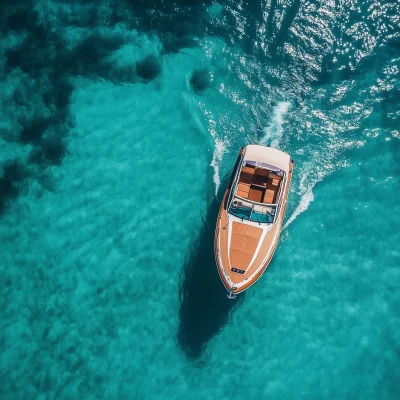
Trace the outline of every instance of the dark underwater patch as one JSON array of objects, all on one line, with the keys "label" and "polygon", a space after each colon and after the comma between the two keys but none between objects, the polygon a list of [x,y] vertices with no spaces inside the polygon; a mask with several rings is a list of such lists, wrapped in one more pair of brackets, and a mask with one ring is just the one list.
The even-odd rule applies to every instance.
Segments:
[{"label": "dark underwater patch", "polygon": [[[73,87],[70,80],[71,70],[67,62],[68,54],[64,49],[62,37],[57,33],[48,31],[39,21],[38,13],[25,3],[17,5],[13,10],[11,4],[3,16],[7,29],[26,34],[25,39],[16,46],[8,48],[5,52],[5,67],[7,73],[19,68],[22,72],[15,72],[15,76],[19,77],[19,85],[16,85],[9,100],[8,118],[16,120],[22,127],[17,135],[22,146],[29,144],[34,146],[28,161],[34,163],[59,165],[66,153],[64,139],[70,126],[69,109],[69,102]],[[16,160],[10,164],[4,165],[4,173],[1,179],[1,189],[0,199],[2,211],[8,202],[17,196],[20,191],[21,184],[27,175],[22,172],[29,170],[20,161]],[[17,108],[21,110],[26,108],[31,111],[25,115],[20,112],[16,118],[13,114]],[[33,178],[41,178],[36,175],[37,169],[33,168],[31,172]],[[44,106],[50,111],[50,115],[43,115]],[[3,137],[7,141],[8,132],[4,132]],[[34,117],[26,117],[32,113]]]},{"label": "dark underwater patch", "polygon": [[26,125],[22,130],[20,134],[21,141],[25,143],[28,142],[38,143],[42,137],[44,132],[48,128],[51,123],[49,119],[40,119],[36,120],[29,121]]},{"label": "dark underwater patch", "polygon": [[26,61],[27,57],[25,56],[26,52],[24,50],[23,45],[19,45],[19,46],[13,48],[7,49],[5,53],[6,67],[10,70],[19,67],[25,72],[30,72],[25,69]]},{"label": "dark underwater patch", "polygon": [[57,109],[61,110],[65,110],[68,106],[70,101],[70,97],[73,91],[73,86],[70,80],[67,76],[60,76],[55,79],[52,86],[48,88],[48,90],[44,93],[43,98],[46,105],[49,106],[53,104],[55,105]]},{"label": "dark underwater patch", "polygon": [[26,170],[19,160],[10,160],[5,162],[2,166],[2,175],[0,178],[0,212],[3,212],[6,204],[9,201],[17,195],[20,189],[20,185],[28,175]]},{"label": "dark underwater patch", "polygon": [[193,90],[197,93],[201,92],[207,88],[211,85],[212,78],[211,74],[208,70],[204,69],[200,69],[202,70],[196,70],[192,75],[192,76],[190,80],[190,84]]},{"label": "dark underwater patch", "polygon": [[161,71],[161,64],[158,58],[154,55],[149,55],[142,60],[136,63],[136,71],[137,75],[146,81],[150,81],[155,79],[159,75]]},{"label": "dark underwater patch", "polygon": [[85,75],[89,72],[94,73],[98,70],[101,74],[106,59],[111,53],[119,48],[123,45],[124,41],[122,37],[118,35],[105,36],[95,33],[85,39],[74,49],[73,54],[75,61],[74,67],[72,72],[81,75]]},{"label": "dark underwater patch", "polygon": [[53,56],[52,49],[50,45],[51,41],[48,41],[45,36],[37,38],[30,33],[23,42],[14,47],[7,49],[5,53],[6,59],[6,68],[9,70],[19,68],[24,72],[36,76],[45,68],[50,69]]},{"label": "dark underwater patch", "polygon": [[[7,33],[11,32],[25,35],[22,41],[5,49],[5,72],[9,74],[14,72],[20,83],[16,85],[8,102],[8,118],[21,126],[20,130],[13,133],[7,128],[2,129],[0,133],[4,140],[19,141],[22,146],[33,145],[28,162],[45,167],[49,165],[60,165],[66,153],[67,134],[73,123],[69,111],[70,99],[74,88],[72,82],[73,76],[100,77],[117,83],[124,82],[132,82],[136,79],[134,62],[131,66],[119,67],[110,62],[110,55],[125,44],[124,34],[107,31],[101,32],[97,27],[102,16],[94,4],[81,3],[85,15],[79,15],[75,12],[69,13],[61,10],[57,17],[61,29],[54,29],[53,23],[41,18],[31,1],[7,1],[0,18],[0,31]],[[75,24],[79,26],[93,28],[90,35],[74,48],[70,49],[63,36],[63,26],[70,26]],[[143,79],[152,79],[159,74],[161,69],[159,61],[152,58],[144,61],[138,67]],[[5,198],[11,199],[18,194],[16,187],[10,180],[7,170],[2,182],[2,209],[5,203]],[[126,12],[116,7],[117,11],[111,15],[115,23],[129,23]],[[29,109],[29,114],[15,114],[15,109]],[[43,116],[45,107],[50,113]],[[32,168],[33,176],[37,169]]]},{"label": "dark underwater patch", "polygon": [[179,52],[183,48],[192,48],[198,46],[197,40],[192,37],[188,36],[184,36],[182,37],[177,35],[173,33],[168,32],[161,37],[163,46],[163,50],[168,53],[175,53]]},{"label": "dark underwater patch", "polygon": [[136,77],[135,72],[135,65],[133,62],[131,66],[119,66],[113,63],[110,59],[111,55],[125,44],[125,40],[122,35],[114,34],[108,36],[95,32],[92,35],[85,39],[68,53],[68,52],[61,56],[65,60],[63,63],[71,76],[84,76],[90,78],[95,78],[100,77],[108,80],[116,84],[128,82],[134,82]]},{"label": "dark underwater patch", "polygon": [[[2,15],[0,18],[0,31],[7,32],[7,31],[28,32],[37,37],[43,37],[46,33],[46,29],[40,24],[38,12],[33,9],[33,5],[31,1],[20,1],[16,0],[15,2],[10,2],[6,1],[6,5],[2,4],[5,9],[2,10]],[[7,4],[11,9],[7,10]]]},{"label": "dark underwater patch", "polygon": [[29,8],[25,8],[21,9],[18,9],[10,14],[7,19],[7,27],[12,30],[22,31],[25,30],[31,31],[32,27],[36,26],[39,16],[37,12]]},{"label": "dark underwater patch", "polygon": [[44,165],[48,164],[55,165],[60,165],[66,153],[66,145],[64,139],[60,133],[51,132],[44,137],[37,148],[33,149],[30,155],[30,161],[34,163]]}]

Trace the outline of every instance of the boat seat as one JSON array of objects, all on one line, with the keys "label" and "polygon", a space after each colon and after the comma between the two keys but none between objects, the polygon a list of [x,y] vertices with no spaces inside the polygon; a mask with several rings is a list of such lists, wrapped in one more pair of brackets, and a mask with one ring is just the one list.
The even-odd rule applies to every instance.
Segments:
[{"label": "boat seat", "polygon": [[275,191],[270,189],[266,189],[264,194],[263,203],[272,204],[274,204]]},{"label": "boat seat", "polygon": [[242,168],[239,179],[239,183],[242,183],[250,185],[252,183],[254,175],[255,168],[253,167],[247,167],[247,166]]},{"label": "boat seat", "polygon": [[250,185],[249,184],[239,183],[237,193],[237,195],[243,198],[247,199],[249,196],[250,189]]},{"label": "boat seat", "polygon": [[249,194],[248,199],[255,202],[261,202],[263,191],[261,188],[253,187],[250,190]]},{"label": "boat seat", "polygon": [[282,179],[282,177],[273,172],[270,172],[269,175],[270,181],[271,179],[271,184],[275,186],[279,186],[280,182]]},{"label": "boat seat", "polygon": [[267,183],[269,174],[271,172],[267,169],[261,168],[256,168],[253,180],[253,184],[265,187]]}]

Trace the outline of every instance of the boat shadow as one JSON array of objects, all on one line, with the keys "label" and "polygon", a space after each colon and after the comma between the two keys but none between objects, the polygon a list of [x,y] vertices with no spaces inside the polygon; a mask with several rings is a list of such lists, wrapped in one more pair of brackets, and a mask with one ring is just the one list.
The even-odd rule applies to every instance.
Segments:
[{"label": "boat shadow", "polygon": [[214,336],[221,332],[228,322],[232,313],[242,302],[244,298],[244,293],[233,300],[227,299],[227,293],[219,277],[214,256],[214,233],[221,200],[230,177],[221,185],[218,195],[213,198],[209,205],[206,218],[198,239],[190,250],[182,271],[180,287],[180,298],[179,323],[177,338],[182,351],[188,356],[193,358],[201,356]]}]

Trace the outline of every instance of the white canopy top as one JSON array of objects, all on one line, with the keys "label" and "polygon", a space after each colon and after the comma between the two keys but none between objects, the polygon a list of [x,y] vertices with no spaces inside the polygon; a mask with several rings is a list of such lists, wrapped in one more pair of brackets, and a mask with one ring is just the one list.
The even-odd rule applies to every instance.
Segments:
[{"label": "white canopy top", "polygon": [[287,173],[289,172],[290,162],[290,155],[279,150],[269,147],[258,145],[248,145],[245,149],[244,161],[253,161],[265,163],[277,167]]}]

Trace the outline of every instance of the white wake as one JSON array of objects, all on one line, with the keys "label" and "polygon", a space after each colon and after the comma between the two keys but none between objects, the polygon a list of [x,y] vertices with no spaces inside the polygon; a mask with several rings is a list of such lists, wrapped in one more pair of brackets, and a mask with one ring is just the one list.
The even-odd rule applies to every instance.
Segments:
[{"label": "white wake", "polygon": [[284,117],[290,107],[290,102],[284,101],[278,104],[275,108],[271,122],[268,126],[264,131],[264,136],[259,143],[262,145],[267,145],[275,148],[279,148],[279,144],[284,132],[283,133],[283,129]]},{"label": "white wake", "polygon": [[213,157],[210,165],[213,169],[214,170],[213,179],[215,186],[215,194],[217,195],[218,190],[221,182],[220,178],[219,167],[221,163],[224,152],[225,154],[226,145],[225,141],[215,138],[215,144],[214,148]]},{"label": "white wake", "polygon": [[283,227],[283,229],[285,229],[302,213],[307,210],[310,204],[314,199],[314,196],[311,188],[306,193],[305,192],[301,198],[301,199],[299,204],[295,210],[287,221]]}]

